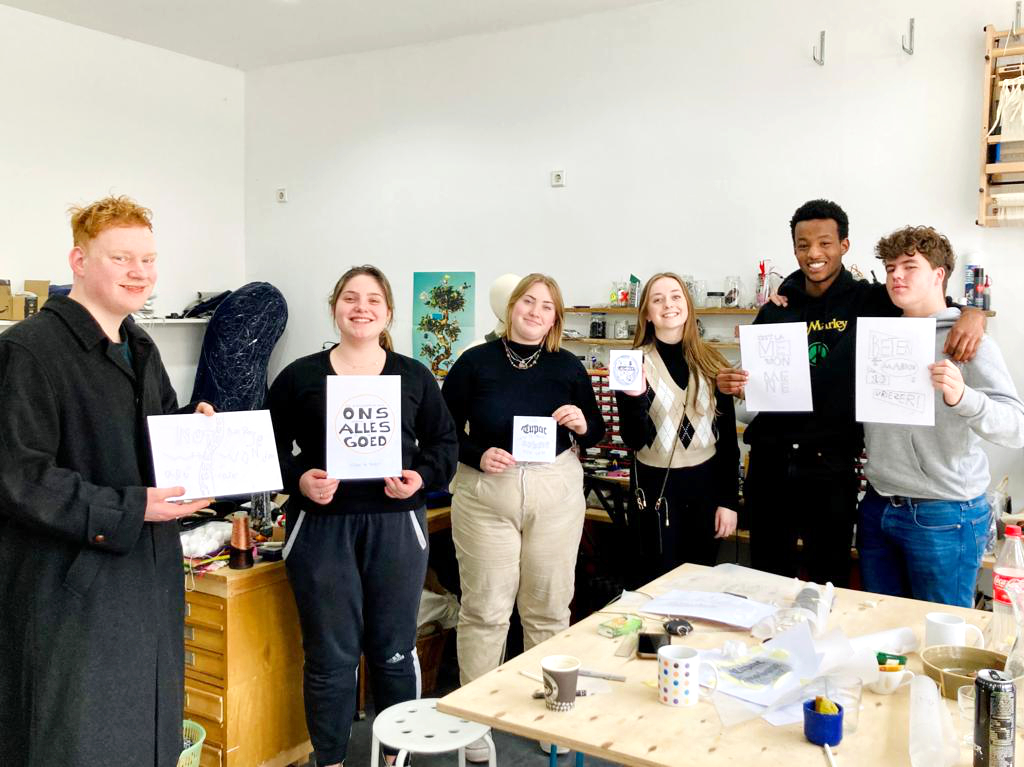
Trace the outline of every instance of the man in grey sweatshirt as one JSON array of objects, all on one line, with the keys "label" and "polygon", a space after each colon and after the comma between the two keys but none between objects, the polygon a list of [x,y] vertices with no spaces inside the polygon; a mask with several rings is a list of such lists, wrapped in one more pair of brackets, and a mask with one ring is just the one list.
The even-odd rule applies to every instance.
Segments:
[{"label": "man in grey sweatshirt", "polygon": [[988,532],[990,510],[985,494],[991,478],[981,439],[1015,449],[1024,446],[1024,407],[996,343],[986,335],[971,362],[955,363],[942,353],[948,332],[961,313],[959,309],[945,306],[945,287],[956,260],[948,239],[930,227],[906,227],[880,240],[875,251],[885,264],[887,289],[893,303],[908,317],[936,318],[936,363],[929,367],[936,392],[934,426],[920,426],[865,423],[867,493],[860,504],[857,536],[863,586],[868,591],[968,607],[972,606],[976,577]]}]

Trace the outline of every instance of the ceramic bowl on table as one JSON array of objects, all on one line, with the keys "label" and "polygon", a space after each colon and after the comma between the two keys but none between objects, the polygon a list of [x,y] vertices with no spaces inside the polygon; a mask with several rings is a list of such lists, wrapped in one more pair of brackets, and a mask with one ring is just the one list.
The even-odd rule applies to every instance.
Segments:
[{"label": "ceramic bowl on table", "polygon": [[[973,685],[978,671],[985,668],[1003,669],[1007,658],[1006,654],[980,648],[950,645],[936,645],[921,650],[920,654],[926,675],[935,681],[944,697],[953,700],[957,700],[957,691],[962,685]],[[1020,689],[1019,683],[1024,681],[1024,677],[1018,677],[1015,681]]]}]

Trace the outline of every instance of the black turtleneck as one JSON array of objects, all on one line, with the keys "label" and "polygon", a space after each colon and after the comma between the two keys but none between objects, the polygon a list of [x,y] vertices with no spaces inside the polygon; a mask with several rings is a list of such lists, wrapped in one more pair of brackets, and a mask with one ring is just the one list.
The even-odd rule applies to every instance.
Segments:
[{"label": "black turtleneck", "polygon": [[[605,427],[588,374],[580,362],[565,348],[555,353],[541,350],[535,364],[527,370],[515,369],[508,359],[502,338],[465,350],[452,366],[444,381],[442,393],[454,420],[459,438],[459,461],[479,470],[481,456],[489,447],[499,447],[511,453],[513,416],[550,416],[561,405],[572,404],[581,408],[589,426],[585,434],[572,436],[581,447],[586,448],[596,444],[604,434]],[[569,448],[571,443],[569,430],[561,425],[557,431],[557,454]],[[508,342],[509,347],[521,358],[529,358],[540,347]]]},{"label": "black turtleneck", "polygon": [[[717,505],[736,510],[738,505],[738,470],[739,454],[733,398],[718,391],[713,380],[709,384],[715,392],[717,441],[714,456],[702,465],[672,470],[702,479],[710,472],[715,488],[709,493],[716,499]],[[655,395],[649,385],[644,395],[631,396],[623,392],[615,392],[620,418],[620,435],[627,446],[637,451],[652,443],[656,436],[657,427],[649,416],[649,405]],[[689,383],[689,368],[684,355],[681,342],[670,344],[656,339],[654,346],[677,386],[685,390]]]}]

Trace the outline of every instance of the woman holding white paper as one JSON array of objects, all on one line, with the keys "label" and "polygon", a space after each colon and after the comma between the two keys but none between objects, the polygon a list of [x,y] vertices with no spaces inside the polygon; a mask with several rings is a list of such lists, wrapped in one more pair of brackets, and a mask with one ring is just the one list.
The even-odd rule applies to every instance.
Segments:
[{"label": "woman holding white paper", "polygon": [[719,540],[735,533],[737,516],[739,452],[732,397],[716,391],[715,381],[718,370],[729,365],[722,355],[701,339],[691,299],[680,277],[667,272],[654,275],[646,284],[641,295],[633,348],[644,350],[643,374],[637,391],[616,391],[622,440],[636,452],[631,480],[636,503],[631,505],[630,525],[637,538],[635,542],[637,586],[685,562],[715,565]]},{"label": "woman holding white paper", "polygon": [[[513,605],[518,605],[524,631],[524,643],[527,649],[568,627],[574,584],[575,563],[585,512],[581,464],[570,448],[574,442],[584,449],[600,441],[605,428],[587,372],[570,352],[560,349],[563,314],[562,294],[553,278],[534,273],[522,278],[508,299],[504,334],[498,339],[464,351],[444,381],[443,394],[453,416],[459,438],[459,464],[453,485],[452,526],[463,591],[458,634],[458,653],[462,682],[468,682],[497,667],[502,659]],[[516,462],[513,427],[516,415],[553,418],[555,459],[553,463]]]},{"label": "woman holding white paper", "polygon": [[[453,424],[434,378],[420,362],[393,351],[388,330],[393,316],[394,301],[388,280],[375,266],[359,266],[346,271],[331,293],[330,305],[341,341],[330,349],[298,359],[283,370],[270,389],[269,402],[285,489],[290,496],[288,534],[284,554],[299,613],[305,654],[304,691],[306,718],[318,765],[340,765],[345,761],[351,724],[356,710],[356,672],[361,654],[366,654],[373,696],[378,710],[419,696],[419,671],[415,653],[417,613],[427,565],[426,515],[423,490],[447,488],[457,459],[457,441]],[[401,385],[400,427],[402,475],[373,480],[333,480],[326,473],[326,380],[332,375],[399,376]]]}]

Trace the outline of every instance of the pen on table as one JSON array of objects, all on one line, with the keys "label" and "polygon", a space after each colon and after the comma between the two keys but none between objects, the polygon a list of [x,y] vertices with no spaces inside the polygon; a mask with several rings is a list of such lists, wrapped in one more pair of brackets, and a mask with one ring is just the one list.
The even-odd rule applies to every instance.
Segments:
[{"label": "pen on table", "polygon": [[626,676],[584,669],[580,668],[578,672],[579,676],[584,677],[597,678],[620,682],[626,682]]},{"label": "pen on table", "polygon": [[823,746],[823,749],[826,755],[830,767],[836,767],[836,763],[834,759],[833,754],[829,745],[826,742]]},{"label": "pen on table", "polygon": [[520,670],[519,673],[525,677],[539,682],[543,682],[542,677],[538,674],[530,672],[524,670]]},{"label": "pen on table", "polygon": [[730,595],[739,598],[743,599],[747,599],[748,597],[744,595],[736,593],[730,592],[721,592],[724,594]]},{"label": "pen on table", "polygon": [[[545,693],[542,691],[535,691],[531,694],[533,699],[541,699],[545,697]],[[586,696],[590,694],[586,689],[578,689],[576,692],[576,697],[582,697]]]}]

